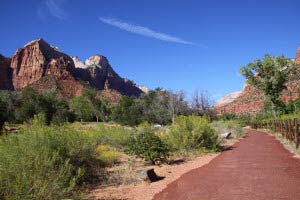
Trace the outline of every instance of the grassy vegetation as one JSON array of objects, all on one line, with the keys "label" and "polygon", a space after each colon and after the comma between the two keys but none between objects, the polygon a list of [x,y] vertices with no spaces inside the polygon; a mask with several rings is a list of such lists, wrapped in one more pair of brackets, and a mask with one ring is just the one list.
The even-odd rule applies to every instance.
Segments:
[{"label": "grassy vegetation", "polygon": [[[180,116],[175,119],[175,123],[166,127],[156,128],[149,124],[145,123],[137,127],[129,127],[106,123],[78,123],[66,124],[58,126],[54,125],[48,126],[45,125],[46,121],[44,115],[37,115],[31,123],[22,126],[18,134],[5,134],[0,137],[0,199],[61,199],[71,197],[77,191],[80,186],[96,181],[98,182],[131,183],[134,179],[134,165],[135,159],[125,153],[133,154],[145,160],[149,160],[153,162],[157,160],[166,160],[169,155],[176,155],[184,153],[195,152],[218,151],[220,144],[217,133],[219,129],[215,127],[225,127],[237,132],[240,131],[235,122],[220,122],[211,123],[206,118],[195,116]],[[112,166],[117,166],[114,172],[106,172],[104,168]],[[128,161],[124,163],[119,161],[125,156]]]},{"label": "grassy vegetation", "polygon": [[184,153],[194,151],[217,151],[219,148],[219,144],[218,137],[214,130],[207,119],[203,117],[193,116],[180,116],[175,119],[175,124],[165,131],[167,132],[162,135],[162,140],[169,144],[173,152],[178,153]]},{"label": "grassy vegetation", "polygon": [[18,135],[12,134],[1,137],[0,144],[0,150],[1,154],[0,161],[0,199],[60,199],[70,195],[77,185],[81,184],[93,177],[98,163],[95,156],[95,142],[85,135],[65,126],[59,127],[52,126],[50,127],[37,125],[33,125],[29,128],[23,127]]}]

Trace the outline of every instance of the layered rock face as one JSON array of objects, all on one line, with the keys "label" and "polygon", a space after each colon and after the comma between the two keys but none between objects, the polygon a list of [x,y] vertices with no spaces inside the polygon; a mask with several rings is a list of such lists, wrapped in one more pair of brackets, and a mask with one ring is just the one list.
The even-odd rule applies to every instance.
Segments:
[{"label": "layered rock face", "polygon": [[135,83],[127,79],[121,78],[113,69],[110,65],[106,57],[101,55],[94,55],[87,59],[84,63],[76,57],[72,57],[75,64],[76,70],[76,76],[85,81],[89,82],[90,85],[100,90],[109,89],[119,91],[122,95],[139,96],[143,91],[139,87],[135,85]]},{"label": "layered rock face", "polygon": [[233,113],[240,114],[247,113],[254,114],[261,110],[264,104],[264,101],[266,98],[262,91],[251,85],[247,84],[246,84],[243,89],[233,100],[228,103],[220,104],[221,103],[216,104],[215,108],[219,114],[226,113]]},{"label": "layered rock face", "polygon": [[[249,84],[245,84],[243,90],[237,95],[232,98],[230,102],[223,102],[224,98],[220,99],[220,100],[215,106],[216,111],[220,114],[225,113],[232,112],[237,114],[241,114],[246,113],[255,114],[259,112],[263,108],[265,100],[267,98],[261,90]],[[283,91],[281,98],[284,103],[288,103],[291,100],[295,99],[299,97],[300,87],[300,48],[298,48],[296,55],[295,61],[297,64],[298,69],[297,69],[296,73],[291,74],[288,81],[286,85],[288,90]]]},{"label": "layered rock face", "polygon": [[62,97],[69,98],[81,95],[84,87],[89,86],[93,87],[99,90],[115,90],[123,95],[134,96],[139,96],[143,91],[136,86],[133,82],[122,78],[112,69],[106,57],[99,55],[92,56],[84,63],[79,60],[78,57],[71,57],[60,51],[56,48],[51,46],[45,41],[42,39],[38,39],[27,44],[22,48],[18,49],[11,59],[0,56],[0,89],[21,89],[30,85],[40,91],[49,90],[59,90]]},{"label": "layered rock face", "polygon": [[13,81],[13,85],[15,89],[21,89],[37,81],[43,77],[49,67],[50,62],[54,60],[64,58],[68,62],[68,70],[73,70],[71,69],[75,67],[72,64],[72,59],[65,54],[58,51],[47,43],[42,39],[38,39],[27,44],[22,48],[18,49],[14,56],[12,58],[11,63],[11,67],[13,71],[13,75],[12,79]]}]

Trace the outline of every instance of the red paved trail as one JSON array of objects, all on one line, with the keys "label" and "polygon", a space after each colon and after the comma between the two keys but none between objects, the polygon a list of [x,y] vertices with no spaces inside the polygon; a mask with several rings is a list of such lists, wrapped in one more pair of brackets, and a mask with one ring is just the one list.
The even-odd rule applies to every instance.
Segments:
[{"label": "red paved trail", "polygon": [[250,200],[300,200],[300,160],[293,157],[274,137],[258,131],[248,131],[245,138],[233,146],[233,149],[222,153],[208,164],[204,166],[191,171],[184,175],[176,181],[172,183],[164,190],[153,198],[156,200],[174,200],[178,199],[183,200]]}]

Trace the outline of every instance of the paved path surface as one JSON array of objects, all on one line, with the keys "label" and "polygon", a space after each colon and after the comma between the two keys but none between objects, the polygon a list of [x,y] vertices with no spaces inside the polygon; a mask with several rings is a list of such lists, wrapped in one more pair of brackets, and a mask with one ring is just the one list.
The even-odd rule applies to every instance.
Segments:
[{"label": "paved path surface", "polygon": [[251,130],[247,132],[246,137],[234,145],[232,149],[222,153],[208,164],[204,166],[191,171],[172,183],[164,190],[153,198],[156,200],[174,200],[178,199],[183,200],[264,200],[300,200],[300,159],[296,158],[283,147],[273,136],[260,132]]}]

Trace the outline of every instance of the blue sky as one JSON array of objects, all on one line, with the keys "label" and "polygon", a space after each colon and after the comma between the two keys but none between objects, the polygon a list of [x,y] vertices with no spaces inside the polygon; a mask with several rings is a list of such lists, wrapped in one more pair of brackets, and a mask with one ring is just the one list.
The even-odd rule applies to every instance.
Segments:
[{"label": "blue sky", "polygon": [[23,1],[15,0],[2,1],[0,7],[0,19],[1,23],[0,40],[0,53],[6,56],[14,55],[15,50],[33,39],[43,38],[51,44],[57,46],[68,55],[77,55],[82,61],[94,54],[101,54],[106,56],[115,70],[122,76],[153,89],[159,87],[175,90],[185,89],[188,99],[196,88],[207,90],[215,100],[228,93],[241,90],[245,81],[239,74],[239,68],[257,58],[261,58],[265,54],[279,55],[283,54],[288,57],[295,57],[296,50],[300,45],[300,1],[294,0],[264,0],[235,0],[209,0],[205,1],[195,0],[95,0],[30,0]]}]

